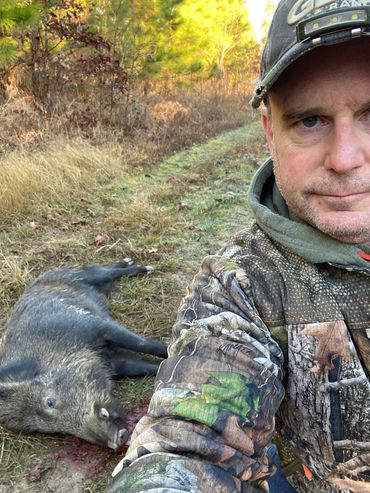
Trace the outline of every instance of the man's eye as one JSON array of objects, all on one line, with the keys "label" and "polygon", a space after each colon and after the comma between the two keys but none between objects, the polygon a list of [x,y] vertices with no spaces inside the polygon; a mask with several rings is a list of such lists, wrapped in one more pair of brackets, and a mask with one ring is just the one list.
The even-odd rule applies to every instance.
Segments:
[{"label": "man's eye", "polygon": [[309,116],[311,117],[307,117],[301,120],[300,123],[303,127],[308,128],[312,128],[316,126],[319,120],[320,119],[316,116]]},{"label": "man's eye", "polygon": [[367,112],[366,110],[362,116],[363,118],[366,122],[370,121],[370,110],[367,110]]}]

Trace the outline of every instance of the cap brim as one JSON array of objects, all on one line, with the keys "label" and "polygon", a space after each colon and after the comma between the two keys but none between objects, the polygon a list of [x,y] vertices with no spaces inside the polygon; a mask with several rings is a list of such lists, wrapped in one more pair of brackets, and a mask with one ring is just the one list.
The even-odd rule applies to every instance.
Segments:
[{"label": "cap brim", "polygon": [[[277,62],[269,71],[262,80],[258,81],[258,85],[250,101],[250,105],[255,109],[257,109],[273,85],[284,71],[296,60],[303,55],[320,46],[337,44],[355,39],[351,31],[345,30],[347,31],[342,31],[331,33],[316,39],[317,40],[308,39],[292,46]],[[366,36],[370,36],[370,32],[364,31],[357,37]]]},{"label": "cap brim", "polygon": [[255,109],[257,109],[273,85],[284,71],[290,65],[301,56],[314,48],[310,39],[307,43],[300,43],[292,46],[278,61],[261,81],[259,81],[258,86],[253,95],[250,101],[251,106]]}]

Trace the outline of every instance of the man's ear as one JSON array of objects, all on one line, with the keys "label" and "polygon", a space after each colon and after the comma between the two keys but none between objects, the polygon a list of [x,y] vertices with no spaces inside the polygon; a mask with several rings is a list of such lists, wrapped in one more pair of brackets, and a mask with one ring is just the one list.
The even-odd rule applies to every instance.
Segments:
[{"label": "man's ear", "polygon": [[273,145],[274,139],[272,126],[271,115],[266,107],[261,108],[261,114],[262,124],[268,144],[271,155],[273,152]]}]

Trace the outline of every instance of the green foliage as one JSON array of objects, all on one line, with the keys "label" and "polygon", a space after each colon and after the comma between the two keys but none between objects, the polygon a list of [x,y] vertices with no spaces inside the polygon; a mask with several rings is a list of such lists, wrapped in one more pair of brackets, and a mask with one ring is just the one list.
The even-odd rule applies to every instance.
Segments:
[{"label": "green foliage", "polygon": [[180,73],[194,73],[194,65],[200,77],[207,78],[230,76],[237,70],[242,69],[248,74],[248,53],[256,49],[253,32],[249,23],[247,10],[242,0],[211,0],[207,2],[190,0],[185,0],[179,10],[179,14],[183,20],[182,24],[174,35],[173,48],[179,55],[174,61],[173,71]]},{"label": "green foliage", "polygon": [[91,25],[98,31],[100,35],[112,45],[121,64],[129,73],[133,79],[137,77],[144,78],[154,78],[161,72],[163,61],[168,58],[168,51],[167,46],[173,33],[181,22],[177,14],[178,6],[185,0],[97,0],[90,18]]},{"label": "green foliage", "polygon": [[12,62],[17,58],[20,46],[19,34],[38,23],[40,16],[40,4],[36,2],[9,0],[0,0],[0,66],[3,66],[10,62]]},{"label": "green foliage", "polygon": [[28,2],[21,2],[13,0],[0,0],[0,29],[4,32],[5,31],[9,31],[13,28],[20,22],[26,22],[34,18],[35,10],[35,5],[31,4]]},{"label": "green foliage", "polygon": [[7,36],[0,39],[0,66],[2,66],[9,62],[16,60],[18,48],[18,44],[12,37],[8,36]]},{"label": "green foliage", "polygon": [[247,70],[249,53],[257,48],[248,18],[248,13],[243,0],[211,0],[207,2],[200,0],[98,0],[91,18],[91,23],[103,38],[108,40],[115,49],[121,63],[133,78],[150,79],[178,77],[190,77],[194,79],[195,74],[204,79],[222,76],[241,69]]}]

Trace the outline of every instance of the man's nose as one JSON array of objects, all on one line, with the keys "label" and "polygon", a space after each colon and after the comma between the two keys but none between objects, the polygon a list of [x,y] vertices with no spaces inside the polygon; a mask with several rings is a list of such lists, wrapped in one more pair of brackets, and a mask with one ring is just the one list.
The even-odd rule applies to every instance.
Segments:
[{"label": "man's nose", "polygon": [[366,158],[364,137],[359,129],[357,129],[353,123],[348,121],[339,123],[334,126],[327,144],[328,148],[325,163],[325,167],[340,174],[346,173],[365,164]]}]

